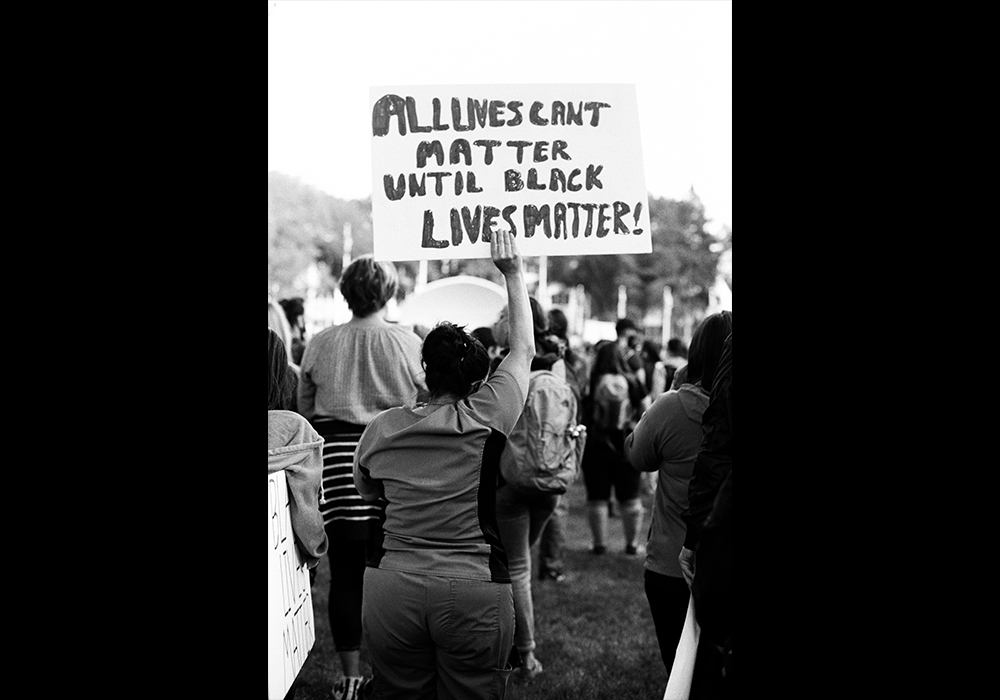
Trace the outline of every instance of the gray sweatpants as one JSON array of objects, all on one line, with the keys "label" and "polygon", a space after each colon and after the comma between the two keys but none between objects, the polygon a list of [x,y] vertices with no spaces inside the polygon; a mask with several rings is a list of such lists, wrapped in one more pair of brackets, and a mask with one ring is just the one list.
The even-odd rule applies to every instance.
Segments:
[{"label": "gray sweatpants", "polygon": [[365,644],[372,658],[374,697],[380,699],[500,700],[504,697],[511,668],[507,660],[512,647],[515,623],[512,585],[369,568],[365,572],[362,616]]}]

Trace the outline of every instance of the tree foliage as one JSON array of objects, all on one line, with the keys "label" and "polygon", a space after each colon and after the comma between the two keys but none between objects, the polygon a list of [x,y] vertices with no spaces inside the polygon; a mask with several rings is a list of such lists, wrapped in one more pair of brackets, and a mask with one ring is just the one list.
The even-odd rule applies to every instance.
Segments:
[{"label": "tree foliage", "polygon": [[276,172],[268,172],[268,289],[277,286],[279,296],[303,295],[305,282],[301,276],[313,262],[327,274],[322,276],[321,285],[331,289],[341,274],[345,245],[345,225],[350,224],[353,257],[373,252],[370,199],[349,201],[338,199],[302,183],[298,179]]},{"label": "tree foliage", "polygon": [[672,335],[682,335],[684,320],[693,317],[701,318],[709,300],[708,295],[715,278],[719,254],[717,250],[719,241],[705,229],[707,221],[702,203],[692,190],[688,199],[682,201],[650,197],[648,201],[651,226],[652,250],[651,254],[612,256],[574,256],[550,258],[550,279],[561,281],[569,286],[583,284],[588,292],[593,318],[612,322],[618,314],[618,285],[625,285],[627,290],[627,315],[640,323],[648,312],[662,310],[664,286],[671,287],[674,302]]},{"label": "tree foliage", "polygon": [[[669,286],[673,294],[673,335],[681,335],[704,315],[722,251],[731,248],[732,233],[728,228],[722,242],[707,231],[704,207],[692,189],[686,201],[650,197],[648,201],[651,225],[652,253],[643,255],[549,256],[548,281],[569,286],[584,285],[589,298],[593,318],[612,322],[617,316],[618,286],[626,285],[628,316],[639,323],[650,312],[662,310],[664,286]],[[321,285],[332,291],[341,273],[345,248],[345,226],[349,223],[352,242],[351,257],[373,252],[370,199],[349,201],[332,197],[279,172],[268,173],[268,287],[277,286],[279,297],[305,293],[303,274],[313,262],[322,270]],[[432,260],[428,265],[428,281],[464,273],[502,284],[502,279],[490,260]],[[413,290],[418,274],[419,262],[398,263],[401,298]]]}]

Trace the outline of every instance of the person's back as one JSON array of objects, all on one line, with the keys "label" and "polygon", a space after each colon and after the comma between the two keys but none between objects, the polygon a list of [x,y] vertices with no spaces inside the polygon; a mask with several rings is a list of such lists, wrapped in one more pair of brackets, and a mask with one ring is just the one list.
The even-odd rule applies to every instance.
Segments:
[{"label": "person's back", "polygon": [[517,489],[531,494],[541,490],[550,493],[563,493],[574,480],[585,437],[580,430],[584,428],[577,419],[579,411],[577,401],[572,388],[565,378],[565,364],[561,361],[551,370],[532,370],[525,406],[510,435],[501,460],[501,470],[506,481]]},{"label": "person's back", "polygon": [[687,528],[681,515],[688,506],[688,488],[702,441],[702,421],[709,404],[709,392],[716,376],[724,341],[732,326],[725,314],[715,314],[706,318],[695,331],[691,347],[690,378],[680,388],[658,396],[625,443],[626,454],[634,469],[648,473],[656,473],[658,484],[654,497],[654,508],[647,549],[644,577],[645,589],[666,670],[670,670],[687,611],[690,594],[679,559]]},{"label": "person's back", "polygon": [[606,341],[598,345],[591,377],[590,415],[585,417],[589,430],[582,467],[587,494],[590,527],[593,540],[593,554],[603,554],[606,550],[608,508],[613,489],[616,501],[621,505],[626,555],[638,554],[638,539],[644,511],[640,497],[640,474],[631,468],[624,455],[624,440],[633,427],[636,414],[636,396],[628,379],[617,343]]},{"label": "person's back", "polygon": [[511,668],[507,662],[514,635],[514,606],[504,542],[498,532],[495,489],[498,485],[500,452],[520,413],[527,389],[532,343],[527,297],[520,258],[510,233],[499,232],[490,241],[493,260],[504,276],[510,301],[511,348],[490,378],[486,348],[462,329],[444,322],[428,333],[421,351],[431,400],[422,406],[389,408],[374,418],[365,430],[354,454],[354,485],[367,501],[387,500],[383,545],[369,563],[364,576],[364,636],[372,658],[374,695],[381,698],[448,697],[461,698],[502,697]]},{"label": "person's back", "polygon": [[[498,369],[480,389],[460,402],[430,403],[386,410],[373,421],[360,440],[354,460],[365,480],[378,481],[387,504],[381,565],[425,572],[468,576],[483,580],[509,581],[505,567],[498,566],[494,542],[481,529],[479,508],[482,495],[476,487],[455,491],[454,485],[495,481],[503,442],[498,433],[510,433],[524,402],[510,374]],[[412,455],[405,470],[399,469],[399,454]]]},{"label": "person's back", "polygon": [[595,431],[625,431],[629,425],[632,414],[631,405],[629,399],[629,389],[627,380],[624,375],[616,373],[606,373],[601,376],[595,387],[593,397],[593,412],[592,425]]}]

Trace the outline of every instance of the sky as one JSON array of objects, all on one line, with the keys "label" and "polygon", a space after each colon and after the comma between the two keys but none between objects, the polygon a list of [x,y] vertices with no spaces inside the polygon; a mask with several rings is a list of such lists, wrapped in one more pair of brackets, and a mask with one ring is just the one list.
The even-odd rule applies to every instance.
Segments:
[{"label": "sky", "polygon": [[724,0],[421,0],[404,2],[384,0],[268,0],[268,170],[283,172],[340,199],[361,199],[372,194],[369,86],[630,83],[636,86],[646,186],[652,196],[686,200],[692,187],[704,204],[710,233],[732,225],[732,3]]}]

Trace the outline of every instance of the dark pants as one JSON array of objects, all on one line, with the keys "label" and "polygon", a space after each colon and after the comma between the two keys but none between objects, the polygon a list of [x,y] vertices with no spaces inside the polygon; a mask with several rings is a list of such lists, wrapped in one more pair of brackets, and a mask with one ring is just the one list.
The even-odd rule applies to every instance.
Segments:
[{"label": "dark pants", "polygon": [[731,694],[730,690],[732,681],[730,668],[724,677],[723,672],[725,656],[703,633],[700,637],[689,697],[690,700],[727,700]]},{"label": "dark pants", "polygon": [[663,576],[647,569],[644,573],[645,591],[657,636],[663,662],[668,674],[673,666],[676,649],[682,633],[689,603],[690,591],[683,577]]},{"label": "dark pants", "polygon": [[330,568],[330,588],[328,608],[330,626],[337,651],[352,651],[360,649],[362,636],[362,611],[364,578],[366,563],[377,543],[370,540],[348,540],[329,537],[329,525],[328,529],[329,547],[328,552]]}]

